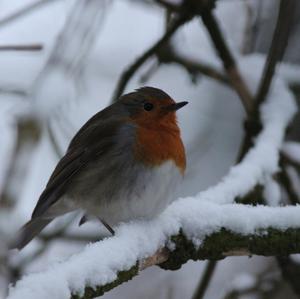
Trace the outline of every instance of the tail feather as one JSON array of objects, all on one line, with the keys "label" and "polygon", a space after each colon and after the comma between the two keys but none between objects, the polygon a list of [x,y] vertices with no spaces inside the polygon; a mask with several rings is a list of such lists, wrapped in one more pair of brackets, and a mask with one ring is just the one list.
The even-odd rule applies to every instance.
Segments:
[{"label": "tail feather", "polygon": [[12,245],[11,243],[10,249],[17,249],[21,250],[22,249],[37,235],[54,219],[52,218],[47,218],[37,217],[29,221],[22,227],[16,240]]}]

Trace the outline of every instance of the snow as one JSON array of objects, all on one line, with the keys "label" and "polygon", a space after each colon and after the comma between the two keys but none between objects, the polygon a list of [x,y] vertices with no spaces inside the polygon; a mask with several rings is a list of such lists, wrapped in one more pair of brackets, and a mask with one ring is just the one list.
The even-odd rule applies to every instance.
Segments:
[{"label": "snow", "polygon": [[273,207],[259,206],[255,208],[240,204],[221,205],[205,201],[199,201],[195,198],[183,198],[172,204],[159,218],[149,221],[137,221],[126,224],[121,224],[116,230],[116,235],[99,242],[89,245],[81,252],[75,255],[68,260],[55,265],[46,271],[26,276],[11,289],[8,299],[63,298],[69,298],[71,293],[81,293],[86,285],[94,286],[106,284],[116,279],[117,271],[127,270],[134,266],[137,260],[140,260],[155,253],[157,249],[163,246],[171,235],[177,234],[181,227],[186,236],[200,244],[203,239],[208,235],[219,230],[223,227],[229,230],[243,235],[252,234],[261,234],[264,228],[272,227],[282,230],[289,228],[300,228],[300,206],[294,207]]},{"label": "snow", "polygon": [[240,273],[232,282],[232,289],[235,290],[241,291],[249,289],[254,287],[256,283],[256,278],[248,273]]},{"label": "snow", "polygon": [[[272,88],[266,101],[261,108],[261,117],[263,126],[263,130],[255,140],[255,146],[249,150],[242,162],[237,165],[232,167],[227,175],[216,185],[206,190],[199,193],[196,197],[220,203],[229,203],[234,201],[237,196],[243,196],[253,189],[257,184],[265,182],[265,179],[273,175],[278,169],[279,150],[280,150],[286,127],[292,118],[296,111],[296,106],[293,95],[288,89],[282,80],[278,79],[273,82]],[[246,59],[243,66],[246,70],[247,67],[252,70],[252,76],[256,74],[259,79],[259,71],[254,71],[255,67],[259,70],[263,62],[259,56],[253,56],[245,65]],[[249,86],[255,86],[255,81],[251,81]]]},{"label": "snow", "polygon": [[265,199],[267,204],[270,206],[277,206],[280,204],[281,198],[281,192],[279,184],[272,178],[270,177],[266,179],[264,186],[263,194],[263,198]]},{"label": "snow", "polygon": [[289,256],[292,260],[293,262],[298,264],[299,266],[300,264],[300,254],[293,254]]}]

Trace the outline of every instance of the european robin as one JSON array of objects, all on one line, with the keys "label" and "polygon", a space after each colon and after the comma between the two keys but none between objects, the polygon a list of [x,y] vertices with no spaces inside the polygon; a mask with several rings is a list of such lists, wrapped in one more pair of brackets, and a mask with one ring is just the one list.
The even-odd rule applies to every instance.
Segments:
[{"label": "european robin", "polygon": [[48,224],[56,217],[81,208],[86,214],[99,218],[109,231],[113,233],[112,226],[124,221],[140,218],[150,219],[162,212],[172,199],[172,192],[182,178],[186,167],[185,151],[176,118],[176,111],[188,103],[186,102],[176,103],[168,94],[159,89],[151,87],[143,87],[131,93],[124,95],[115,103],[94,115],[78,132],[72,140],[64,156],[58,163],[38,201],[32,215],[31,220],[22,227],[20,236],[13,248],[22,249],[29,242]]}]

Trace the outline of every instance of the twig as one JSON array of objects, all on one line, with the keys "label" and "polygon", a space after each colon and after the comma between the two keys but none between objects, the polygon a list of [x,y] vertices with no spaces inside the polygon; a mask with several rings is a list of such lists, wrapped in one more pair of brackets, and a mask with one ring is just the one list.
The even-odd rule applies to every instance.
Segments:
[{"label": "twig", "polygon": [[276,259],[281,270],[282,275],[284,279],[288,282],[299,299],[300,295],[300,287],[298,278],[300,277],[300,267],[298,263],[293,261],[290,257],[286,256],[286,257],[281,256],[283,257],[277,257]]},{"label": "twig", "polygon": [[37,9],[40,8],[45,5],[55,3],[55,0],[41,0],[32,3],[16,11],[12,14],[6,17],[5,17],[1,20],[0,21],[0,29],[5,26],[21,17],[23,17]]},{"label": "twig", "polygon": [[43,45],[41,44],[30,44],[28,45],[0,45],[0,51],[41,51],[43,49]]},{"label": "twig", "polygon": [[295,0],[281,0],[279,10],[276,27],[273,35],[273,39],[271,45],[264,68],[262,78],[256,96],[256,107],[259,107],[266,97],[269,91],[270,87],[274,74],[277,63],[282,60],[285,50],[287,46],[290,29],[294,14],[296,2]]},{"label": "twig", "polygon": [[189,20],[188,16],[183,15],[179,17],[172,23],[163,36],[152,46],[145,52],[131,65],[124,71],[120,78],[112,98],[112,102],[116,102],[123,92],[127,84],[136,71],[141,67],[143,63],[158,51],[163,44],[169,40],[171,36],[175,33],[178,28]]},{"label": "twig", "polygon": [[[299,169],[299,164],[283,153],[281,153],[280,162],[281,170],[278,175],[281,185],[286,191],[290,202],[293,205],[298,205],[300,201],[299,196],[295,190],[292,183],[288,173],[285,167],[290,164]],[[300,268],[299,264],[294,262],[290,257],[277,257],[276,259],[284,280],[286,280],[297,295],[300,299],[300,289],[298,281],[296,277],[299,277],[300,273]]]},{"label": "twig", "polygon": [[[253,297],[262,299],[271,298],[275,298],[279,290],[282,290],[282,281],[280,278],[279,272],[277,272],[273,265],[262,272],[258,273],[255,277],[255,281],[248,286],[244,286],[231,289],[224,297],[224,299],[237,299],[245,297]],[[268,284],[268,288],[264,287]]]},{"label": "twig", "polygon": [[27,91],[20,88],[14,87],[4,86],[0,86],[0,94],[9,94],[24,98],[28,96],[28,92]]},{"label": "twig", "polygon": [[201,74],[221,82],[222,83],[226,84],[230,84],[229,80],[228,79],[225,75],[206,63],[202,62],[195,61],[187,57],[185,57],[175,52],[175,50],[169,45],[165,47],[164,46],[161,50],[163,51],[158,51],[157,55],[160,63],[176,63],[180,65],[186,69],[189,73],[193,75],[197,74]]},{"label": "twig", "polygon": [[224,39],[216,19],[210,9],[206,9],[201,13],[202,20],[208,31],[211,37],[217,51],[223,63],[223,65],[234,88],[238,94],[244,106],[247,115],[250,115],[253,107],[253,101],[252,96],[250,92],[239,71],[233,56],[230,51]]},{"label": "twig", "polygon": [[202,299],[204,296],[206,292],[208,286],[214,273],[216,265],[217,265],[217,261],[213,260],[209,260],[206,265],[206,267],[202,276],[201,281],[199,285],[194,294],[192,299]]},{"label": "twig", "polygon": [[286,152],[281,151],[281,156],[284,161],[284,164],[288,164],[292,166],[298,170],[299,172],[300,170],[300,163],[294,159],[290,156],[285,153]]},{"label": "twig", "polygon": [[161,0],[156,0],[154,1],[168,10],[174,12],[180,12],[181,7],[180,6],[167,1]]}]

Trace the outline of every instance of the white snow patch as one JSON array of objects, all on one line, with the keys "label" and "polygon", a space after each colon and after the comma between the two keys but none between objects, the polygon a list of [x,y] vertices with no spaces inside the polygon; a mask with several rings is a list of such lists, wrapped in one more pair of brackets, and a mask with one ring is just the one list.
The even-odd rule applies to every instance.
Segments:
[{"label": "white snow patch", "polygon": [[294,262],[300,265],[300,254],[293,254],[289,256],[292,260]]},{"label": "white snow patch", "polygon": [[240,274],[236,277],[234,279],[232,282],[232,289],[235,290],[241,291],[246,290],[255,286],[256,280],[255,276],[252,275],[248,273],[238,273]]},{"label": "white snow patch", "polygon": [[279,184],[272,178],[270,177],[268,177],[265,182],[264,186],[263,197],[266,201],[269,206],[277,206],[280,204],[281,196],[281,192]]}]

